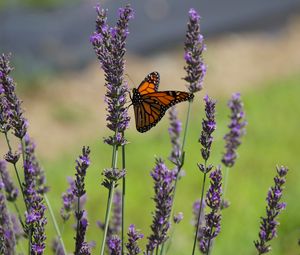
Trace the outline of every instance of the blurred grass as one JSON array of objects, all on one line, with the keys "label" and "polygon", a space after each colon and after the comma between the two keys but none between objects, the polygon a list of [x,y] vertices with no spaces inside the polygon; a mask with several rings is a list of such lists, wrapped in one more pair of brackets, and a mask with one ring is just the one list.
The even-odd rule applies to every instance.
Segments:
[{"label": "blurred grass", "polygon": [[[275,255],[284,254],[296,254],[299,249],[296,242],[300,236],[299,199],[300,192],[298,162],[300,147],[299,124],[300,106],[299,102],[300,88],[300,75],[296,75],[287,78],[270,82],[247,92],[242,95],[248,123],[246,136],[239,150],[239,157],[235,166],[230,172],[230,177],[227,197],[231,202],[231,206],[223,212],[222,230],[215,243],[213,254],[256,254],[252,241],[258,237],[259,223],[259,217],[265,215],[265,199],[268,189],[272,185],[276,164],[284,164],[290,167],[283,199],[287,204],[287,208],[280,217],[280,223],[278,237],[272,244],[273,250],[271,254]],[[132,130],[128,131],[128,139],[130,143],[126,148],[127,181],[126,200],[126,226],[133,223],[147,236],[151,222],[151,213],[153,209],[152,194],[152,182],[149,173],[154,165],[154,155],[161,156],[166,159],[169,154],[170,148],[169,138],[167,132],[167,115],[155,130],[144,134],[140,134]],[[185,166],[186,176],[179,182],[177,195],[175,203],[175,212],[183,211],[184,219],[175,229],[173,242],[169,254],[176,255],[190,253],[193,239],[192,212],[192,204],[200,195],[202,175],[197,169],[196,163],[200,161],[200,147],[197,141],[199,137],[203,112],[202,94],[196,97],[192,110],[191,124],[188,133]],[[98,219],[103,220],[105,211],[107,191],[100,185],[102,178],[101,173],[103,169],[110,166],[111,154],[111,148],[103,144],[100,137],[95,134],[95,140],[86,142],[91,146],[92,156],[92,164],[88,172],[86,185],[88,198],[86,207],[90,224],[88,229],[87,240],[98,242],[93,254],[98,253],[102,234],[95,224]],[[72,148],[67,152],[63,152],[56,161],[44,161],[48,182],[51,187],[49,198],[60,222],[59,213],[61,202],[60,195],[67,187],[66,177],[74,175],[74,161],[80,152],[80,144],[77,148]],[[216,141],[213,146],[211,163],[219,164],[224,145],[222,138],[227,129],[229,111],[226,106],[227,98],[218,98],[217,117],[218,128],[215,135]],[[72,223],[68,223],[64,228],[63,236],[69,251],[73,251],[74,245]],[[48,216],[48,247],[54,234],[50,218]]]}]

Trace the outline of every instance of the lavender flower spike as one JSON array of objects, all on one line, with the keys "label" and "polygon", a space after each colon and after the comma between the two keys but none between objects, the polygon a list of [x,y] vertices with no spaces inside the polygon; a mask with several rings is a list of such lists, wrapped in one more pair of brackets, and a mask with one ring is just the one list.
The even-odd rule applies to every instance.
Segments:
[{"label": "lavender flower spike", "polygon": [[198,13],[194,9],[190,9],[189,14],[189,21],[187,25],[187,29],[184,50],[185,48],[185,53],[184,57],[186,61],[186,65],[184,68],[188,74],[184,78],[187,83],[188,81],[188,88],[191,93],[195,93],[203,89],[203,80],[206,73],[206,66],[203,61],[202,56],[203,51],[205,50],[205,46],[203,41],[203,37],[200,33],[200,17]]},{"label": "lavender flower spike", "polygon": [[110,255],[121,255],[121,239],[117,236],[112,236],[108,241],[108,246],[110,253]]},{"label": "lavender flower spike", "polygon": [[62,218],[64,222],[68,220],[70,217],[71,213],[74,209],[75,196],[73,192],[73,191],[75,188],[75,181],[70,177],[68,177],[69,187],[66,192],[65,191],[62,195],[62,199],[63,205],[60,212]]},{"label": "lavender flower spike", "polygon": [[88,221],[87,220],[84,216],[85,211],[80,208],[80,198],[85,195],[86,191],[85,190],[85,183],[84,183],[87,170],[90,164],[90,156],[89,158],[90,151],[89,147],[83,147],[82,149],[82,153],[76,161],[76,175],[75,184],[72,191],[74,196],[77,197],[78,204],[77,205],[77,209],[75,212],[75,216],[77,220],[77,228],[75,240],[76,240],[75,246],[75,250],[74,254],[76,255],[83,254],[81,249],[85,249],[86,245],[85,240],[84,242],[86,230],[88,225]]},{"label": "lavender flower spike", "polygon": [[155,194],[154,199],[156,206],[155,212],[153,216],[153,222],[151,226],[152,234],[148,238],[149,241],[146,247],[147,251],[147,254],[152,252],[155,248],[166,241],[167,237],[167,233],[169,229],[170,225],[170,217],[172,205],[174,185],[174,182],[176,178],[176,172],[168,170],[164,163],[161,159],[157,159],[155,167],[151,173],[151,175],[154,181],[154,188]]},{"label": "lavender flower spike", "polygon": [[38,193],[36,176],[37,170],[35,163],[32,159],[34,158],[33,152],[30,140],[25,140],[25,150],[24,173],[24,180],[23,187],[25,199],[25,203],[28,209],[26,213],[26,234],[30,234],[29,238],[32,238],[31,247],[31,253],[39,255],[44,253],[45,246],[45,242],[46,238],[45,231],[45,226],[47,222],[45,215],[46,208],[43,203],[43,199],[42,194]]},{"label": "lavender flower spike", "polygon": [[110,226],[109,226],[111,233],[116,235],[120,233],[121,229],[122,217],[122,193],[118,190],[116,190],[113,200],[113,211],[112,220]]},{"label": "lavender flower spike", "polygon": [[[198,200],[194,202],[193,207],[194,223],[196,232],[198,230],[197,236],[197,240],[199,243],[200,245],[200,241],[203,237],[202,229],[204,222],[205,218],[205,214],[204,213],[206,204],[204,200],[202,201],[201,212],[200,217],[199,217],[200,204],[200,200]],[[198,220],[198,216],[199,218],[199,227],[197,227]]]},{"label": "lavender flower spike", "polygon": [[266,217],[261,217],[261,222],[259,236],[259,240],[254,241],[254,244],[259,254],[263,254],[267,253],[271,250],[271,246],[267,244],[270,241],[276,236],[277,232],[277,226],[280,223],[277,221],[277,217],[286,206],[286,204],[280,201],[282,194],[285,182],[286,182],[286,176],[289,168],[282,166],[280,167],[276,166],[277,174],[274,179],[274,186],[269,189],[267,197]]},{"label": "lavender flower spike", "polygon": [[182,163],[182,155],[180,139],[180,134],[182,130],[182,124],[180,120],[178,119],[177,114],[176,107],[174,106],[170,109],[169,114],[170,126],[168,130],[169,132],[170,137],[172,146],[172,151],[170,157],[169,155],[169,159],[178,169],[181,167]]},{"label": "lavender flower spike", "polygon": [[211,212],[205,215],[205,225],[200,229],[201,234],[200,241],[200,252],[208,254],[213,241],[217,236],[220,232],[221,224],[220,225],[221,219],[220,209],[221,205],[222,185],[222,175],[220,167],[217,167],[210,175],[210,186],[208,192],[207,192],[205,201],[207,206],[211,209]]},{"label": "lavender flower spike", "polygon": [[102,68],[105,73],[105,78],[106,82],[105,85],[107,89],[105,99],[107,106],[107,120],[108,122],[107,127],[116,133],[112,136],[108,137],[105,142],[111,145],[116,145],[118,146],[126,143],[126,142],[122,134],[128,127],[129,121],[130,119],[125,106],[126,102],[126,94],[129,90],[127,85],[124,81],[124,70],[125,66],[124,55],[126,51],[125,44],[128,33],[128,26],[129,20],[133,18],[133,11],[128,5],[124,8],[119,8],[119,19],[116,26],[109,28],[107,21],[107,15],[105,10],[97,6],[96,32],[91,36],[90,40],[92,44]]},{"label": "lavender flower spike", "polygon": [[129,226],[128,234],[128,242],[126,245],[126,247],[128,251],[127,255],[136,255],[140,253],[141,251],[141,250],[136,242],[144,237],[144,236],[136,231],[135,227],[133,224]]},{"label": "lavender flower spike", "polygon": [[46,184],[46,179],[44,170],[43,170],[38,161],[36,155],[36,145],[32,139],[26,134],[24,138],[26,151],[27,155],[30,155],[30,158],[28,159],[31,163],[33,168],[34,168],[34,172],[37,190],[38,193],[42,195],[48,192],[49,191],[49,187]]},{"label": "lavender flower spike", "polygon": [[3,193],[4,185],[0,177],[0,254],[4,254],[11,255],[15,254],[15,248],[16,242],[14,232],[11,223],[8,210],[6,203],[5,195]]},{"label": "lavender flower spike", "polygon": [[[15,85],[13,79],[9,76],[12,70],[13,70],[10,66],[10,56],[3,54],[0,57],[0,92],[4,95],[4,99],[1,99],[1,116],[0,121],[2,132],[7,132],[11,127],[14,131],[14,135],[19,138],[22,139],[25,135],[27,131],[27,121],[23,115],[23,111],[21,107],[21,102],[17,96],[15,92]],[[4,122],[8,120],[9,127],[7,127],[7,123]],[[2,113],[3,109],[6,111]]]},{"label": "lavender flower spike", "polygon": [[11,202],[12,202],[16,201],[18,194],[18,190],[15,186],[10,176],[6,166],[6,162],[2,160],[0,160],[0,175],[2,179],[6,193],[6,199]]},{"label": "lavender flower spike", "polygon": [[202,158],[204,159],[205,163],[205,164],[198,164],[199,169],[204,173],[208,172],[211,170],[212,166],[206,166],[207,161],[210,155],[211,147],[213,140],[212,133],[216,130],[215,109],[216,102],[206,95],[204,98],[205,104],[205,109],[206,119],[202,119],[202,129],[201,134],[199,140],[202,146],[201,151]]},{"label": "lavender flower spike", "polygon": [[223,156],[222,161],[223,164],[227,167],[232,167],[235,163],[237,156],[236,150],[241,143],[241,138],[245,133],[245,127],[247,123],[245,120],[245,116],[242,102],[239,93],[234,93],[236,94],[233,94],[231,99],[228,103],[228,107],[230,108],[231,112],[231,122],[228,126],[230,130],[224,137],[224,139],[226,142],[226,151]]}]

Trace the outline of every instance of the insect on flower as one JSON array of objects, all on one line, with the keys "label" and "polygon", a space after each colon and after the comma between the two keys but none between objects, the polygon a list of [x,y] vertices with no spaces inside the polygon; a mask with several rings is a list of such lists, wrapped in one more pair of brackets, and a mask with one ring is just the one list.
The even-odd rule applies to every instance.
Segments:
[{"label": "insect on flower", "polygon": [[193,99],[194,95],[191,93],[180,91],[158,91],[159,81],[159,72],[152,72],[146,76],[137,89],[133,87],[133,95],[131,99],[134,109],[136,124],[136,129],[140,132],[145,132],[149,130],[157,124],[161,119],[164,115],[167,110],[172,106],[178,103],[185,101],[189,101]]}]

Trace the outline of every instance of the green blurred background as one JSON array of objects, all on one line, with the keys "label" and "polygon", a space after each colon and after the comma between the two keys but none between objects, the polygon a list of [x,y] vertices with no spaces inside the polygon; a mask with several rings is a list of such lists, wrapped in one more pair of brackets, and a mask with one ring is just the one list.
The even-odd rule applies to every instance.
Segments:
[{"label": "green blurred background", "polygon": [[[266,197],[268,189],[273,183],[276,165],[287,165],[290,169],[283,198],[288,207],[280,216],[280,225],[278,229],[278,238],[272,241],[272,254],[280,255],[299,254],[300,222],[299,212],[300,174],[298,170],[300,146],[299,126],[300,106],[299,100],[300,88],[299,15],[293,11],[287,12],[280,25],[277,23],[252,27],[244,23],[237,29],[233,26],[223,30],[219,27],[214,31],[209,24],[215,24],[208,18],[221,6],[213,5],[206,9],[212,11],[208,15],[198,6],[202,16],[203,32],[207,36],[205,58],[208,68],[203,90],[196,97],[192,107],[191,118],[186,146],[185,176],[180,180],[175,204],[175,212],[184,212],[184,220],[174,228],[173,241],[169,254],[175,255],[190,254],[193,239],[192,204],[200,195],[202,175],[198,170],[196,163],[201,162],[199,138],[203,113],[203,95],[208,94],[217,100],[217,127],[210,162],[215,165],[219,164],[224,150],[223,136],[228,131],[229,111],[226,104],[232,92],[241,92],[248,123],[247,132],[238,151],[239,157],[234,168],[230,170],[230,176],[227,197],[232,205],[223,212],[221,235],[216,240],[212,254],[256,254],[253,242],[258,236],[260,216],[265,216]],[[61,195],[67,188],[67,176],[74,176],[75,158],[80,154],[82,145],[90,145],[92,162],[87,175],[87,208],[89,224],[86,241],[96,241],[95,254],[99,252],[103,232],[96,226],[96,220],[104,220],[107,192],[100,184],[102,180],[101,171],[110,166],[111,148],[103,144],[102,138],[110,134],[105,127],[104,83],[103,74],[97,62],[87,36],[82,47],[91,55],[85,58],[64,58],[62,64],[42,62],[35,62],[36,55],[30,58],[30,47],[25,52],[28,59],[20,59],[17,53],[24,54],[17,46],[8,48],[5,40],[0,41],[0,50],[11,51],[13,55],[13,62],[16,66],[15,78],[30,124],[29,132],[35,138],[39,158],[46,171],[47,181],[52,190],[48,195],[63,232],[63,237],[70,252],[74,249],[74,236],[73,221],[63,227],[59,215],[61,204]],[[140,135],[135,129],[134,119],[131,120],[130,127],[126,134],[129,143],[126,149],[127,180],[126,201],[126,227],[133,222],[146,236],[150,233],[151,213],[154,209],[152,183],[150,172],[157,156],[167,159],[171,149],[168,133],[168,119],[167,114],[157,127],[146,133]],[[140,42],[137,38],[128,42],[127,67],[126,72],[130,88],[137,86],[147,73],[156,70],[161,74],[161,90],[172,89],[185,90],[183,79],[184,73],[183,47],[184,31],[181,31],[181,38],[174,39],[174,43],[163,41],[159,35],[153,32],[154,42],[136,51],[133,46]],[[38,15],[51,17],[51,13],[60,8],[72,9],[80,5],[78,1],[71,4],[66,0],[63,5],[57,1],[48,1],[43,4],[39,1],[26,1],[30,4],[20,7],[18,1],[14,1],[16,5],[2,2],[1,12],[7,16],[14,15],[16,6],[22,10],[33,10]],[[47,254],[52,254],[49,248],[55,234],[52,222],[48,216],[47,234]],[[55,37],[52,42],[45,46],[45,51],[55,54],[61,53],[61,48],[55,44]],[[137,5],[136,19],[132,21],[132,27],[136,28],[143,18]],[[188,104],[183,103],[179,106],[180,118],[184,121]],[[94,29],[93,13],[88,24],[88,33]],[[157,19],[154,28],[158,26],[168,24],[164,19]],[[4,139],[1,138],[1,153],[4,154],[6,150]],[[182,11],[184,29],[187,13]],[[86,1],[88,8],[94,5],[95,1]],[[114,5],[109,15],[116,15]],[[67,44],[70,52],[76,49]],[[192,0],[186,8],[190,7],[195,4]],[[117,5],[121,5],[121,1],[116,1]],[[134,37],[134,28],[130,35]],[[4,39],[14,36],[9,34]],[[66,35],[72,31],[65,30]],[[147,242],[143,239],[142,246]],[[110,2],[106,2],[108,8]]]}]

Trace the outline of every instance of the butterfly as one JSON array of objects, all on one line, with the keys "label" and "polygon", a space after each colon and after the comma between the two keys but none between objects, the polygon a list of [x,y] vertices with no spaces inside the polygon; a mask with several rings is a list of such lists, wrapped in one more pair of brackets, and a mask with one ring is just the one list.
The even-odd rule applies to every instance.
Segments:
[{"label": "butterfly", "polygon": [[194,96],[193,94],[187,92],[177,91],[158,91],[160,77],[158,72],[153,72],[148,74],[138,87],[137,89],[133,87],[131,100],[134,108],[136,127],[137,131],[141,132],[145,132],[149,130],[157,124],[161,119],[169,108],[174,105],[180,102],[185,101],[192,100]]}]

